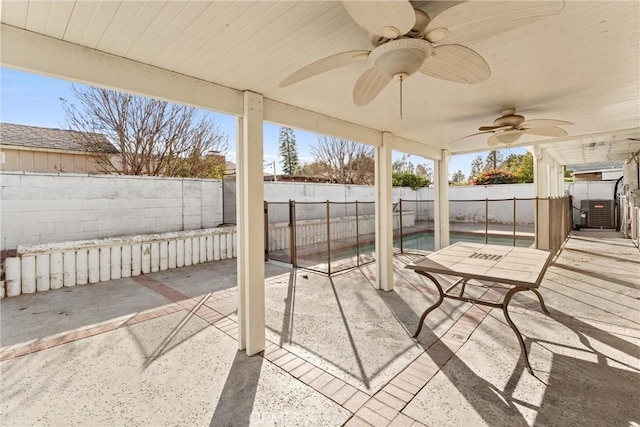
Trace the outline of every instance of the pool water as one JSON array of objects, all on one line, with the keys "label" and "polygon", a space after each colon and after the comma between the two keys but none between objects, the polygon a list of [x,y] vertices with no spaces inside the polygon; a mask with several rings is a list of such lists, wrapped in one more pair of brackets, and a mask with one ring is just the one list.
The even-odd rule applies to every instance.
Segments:
[{"label": "pool water", "polygon": [[[434,243],[434,235],[432,231],[417,233],[403,237],[402,245],[404,249],[416,249],[430,251],[435,250]],[[449,236],[451,244],[462,241],[464,242],[485,243],[485,236],[481,234],[459,233],[452,232]],[[489,236],[488,243],[493,244],[509,246],[513,246],[513,238],[510,236],[499,237]],[[530,246],[533,242],[533,238],[528,238],[521,236],[516,236],[515,246],[526,247]],[[394,247],[400,248],[400,238],[394,239]]]},{"label": "pool water", "polygon": [[[366,262],[373,260],[370,255],[375,251],[375,246],[373,242],[369,242],[360,244],[358,252],[355,246],[343,247],[341,248],[333,247],[331,251],[331,259],[332,263],[354,257],[359,253],[363,261]],[[415,250],[434,251],[434,236],[433,231],[427,231],[408,235],[403,237],[403,250]],[[326,250],[321,250],[298,258],[300,265],[312,265],[320,263],[326,263],[327,259],[327,254]],[[458,233],[454,232],[450,234],[450,243],[460,242],[458,241],[484,243],[486,237],[482,234]],[[490,236],[487,243],[509,246],[513,246],[513,240],[511,236],[498,237]],[[515,246],[526,247],[530,246],[533,242],[533,237],[516,236]],[[394,248],[400,248],[400,239],[395,237],[394,242]],[[354,267],[358,264],[355,260]]]}]

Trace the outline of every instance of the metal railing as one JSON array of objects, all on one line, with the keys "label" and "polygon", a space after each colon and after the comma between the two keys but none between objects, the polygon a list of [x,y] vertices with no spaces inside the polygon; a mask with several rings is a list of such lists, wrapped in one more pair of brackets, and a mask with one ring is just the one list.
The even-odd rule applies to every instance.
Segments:
[{"label": "metal railing", "polygon": [[[450,233],[449,237],[451,242],[462,241],[469,241],[516,246],[529,246],[534,242],[535,198],[514,198],[499,199],[478,199],[450,200],[450,210],[449,223]],[[400,223],[400,229],[395,231],[394,236],[397,241],[397,245],[402,253],[409,252],[413,250],[428,251],[434,250],[433,238],[422,238],[434,236],[434,224],[435,208],[433,200],[411,200],[401,199],[393,209],[403,213],[402,218],[409,212],[415,212],[415,222],[407,228],[404,219]]]},{"label": "metal railing", "polygon": [[373,262],[374,243],[375,241],[374,202],[334,202],[330,201],[320,202],[298,202],[291,200],[287,202],[265,202],[266,246],[267,258],[289,263],[293,266],[329,274],[335,273],[358,267]]},{"label": "metal railing", "polygon": [[[287,202],[265,202],[265,258],[285,262],[294,266],[328,274],[332,274],[359,267],[375,261],[375,202],[332,202],[298,202],[291,200]],[[558,248],[572,229],[571,203],[568,197],[560,198],[529,198],[450,200],[450,241],[468,241],[515,246],[530,246],[534,244],[543,249]],[[393,230],[394,246],[402,253],[434,251],[434,200],[401,200],[393,205]]]}]

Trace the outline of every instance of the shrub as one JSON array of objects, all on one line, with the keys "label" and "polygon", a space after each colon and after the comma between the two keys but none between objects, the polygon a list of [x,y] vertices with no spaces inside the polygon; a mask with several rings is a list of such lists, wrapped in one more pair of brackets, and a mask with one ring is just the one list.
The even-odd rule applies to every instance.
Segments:
[{"label": "shrub", "polygon": [[409,187],[416,190],[422,187],[430,186],[430,180],[422,176],[413,173],[407,172],[398,172],[392,174],[392,185],[395,186]]},{"label": "shrub", "polygon": [[472,185],[479,185],[502,184],[509,184],[517,182],[517,178],[511,173],[500,169],[493,169],[491,170],[483,171],[472,179]]}]

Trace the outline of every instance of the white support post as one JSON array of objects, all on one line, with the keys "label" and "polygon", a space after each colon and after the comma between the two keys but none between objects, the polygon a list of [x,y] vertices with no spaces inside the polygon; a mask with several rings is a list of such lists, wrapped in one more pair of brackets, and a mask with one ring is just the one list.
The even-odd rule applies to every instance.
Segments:
[{"label": "white support post", "polygon": [[242,146],[238,151],[237,162],[242,172],[242,186],[238,186],[238,196],[241,200],[241,207],[238,211],[239,221],[243,230],[238,252],[239,266],[242,266],[244,275],[239,291],[239,298],[245,311],[239,313],[245,324],[239,325],[239,331],[244,330],[244,343],[247,355],[252,356],[264,350],[265,346],[265,282],[264,259],[264,218],[263,151],[263,99],[262,95],[246,91],[244,95]]},{"label": "white support post", "polygon": [[542,150],[535,148],[534,151],[534,177],[535,197],[549,197],[549,189],[548,176],[549,178],[548,166],[543,156]]},{"label": "white support post", "polygon": [[556,170],[555,161],[552,160],[549,165],[549,193],[550,197],[555,197],[556,195],[557,183]]},{"label": "white support post", "polygon": [[553,162],[553,160],[550,160],[552,161],[548,163],[548,188],[547,190],[549,197],[555,197],[556,179],[555,174],[555,170]]},{"label": "white support post", "polygon": [[[245,309],[246,300],[245,295],[245,268],[244,241],[245,229],[244,214],[245,210],[244,206],[243,193],[239,190],[244,188],[244,162],[238,161],[236,167],[236,227],[238,239],[237,273],[238,305],[238,350],[246,350],[246,332]],[[243,134],[244,120],[240,117],[237,121],[236,156],[237,160],[244,159],[244,139]],[[214,260],[219,259],[219,235],[214,236]]]},{"label": "white support post", "polygon": [[[545,162],[544,155],[541,149],[535,147],[533,152],[534,156],[534,181],[535,195],[536,199],[542,199],[550,197],[550,192],[549,177],[550,173],[548,164]],[[548,201],[544,200],[536,200],[535,219],[535,247],[538,249],[549,249],[549,228]]]},{"label": "white support post", "polygon": [[384,131],[381,146],[375,148],[375,186],[376,190],[375,197],[375,213],[376,231],[375,236],[377,273],[376,288],[386,291],[391,291],[393,288],[393,210],[392,205],[393,201],[392,196],[392,154],[393,134]]},{"label": "white support post", "polygon": [[556,163],[558,168],[557,173],[558,180],[557,185],[558,183],[557,191],[558,191],[557,195],[562,198],[565,194],[564,187],[564,167],[561,163]]},{"label": "white support post", "polygon": [[435,250],[439,250],[450,245],[449,238],[449,199],[448,176],[448,164],[451,157],[450,151],[442,150],[441,160],[434,160],[435,195],[434,193],[434,242]]}]

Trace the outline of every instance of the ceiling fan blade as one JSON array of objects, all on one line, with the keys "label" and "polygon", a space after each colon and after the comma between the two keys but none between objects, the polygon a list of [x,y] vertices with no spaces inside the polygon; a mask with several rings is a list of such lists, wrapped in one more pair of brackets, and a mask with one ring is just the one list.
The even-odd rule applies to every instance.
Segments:
[{"label": "ceiling fan blade", "polygon": [[358,50],[356,51],[349,51],[326,57],[311,63],[301,68],[284,79],[279,85],[281,87],[285,87],[314,76],[337,68],[361,61],[366,60],[370,51],[362,50]]},{"label": "ceiling fan blade", "polygon": [[543,128],[555,126],[560,126],[573,125],[574,123],[566,121],[549,119],[534,119],[532,120],[527,120],[521,123],[520,126],[521,128],[526,129]]},{"label": "ceiling fan blade", "polygon": [[554,137],[562,137],[568,134],[565,130],[554,126],[545,127],[525,129],[524,132],[528,134],[534,135]]},{"label": "ceiling fan blade", "polygon": [[489,146],[494,146],[502,144],[510,144],[516,142],[524,132],[517,130],[508,130],[501,132],[495,133],[488,138],[487,142]]},{"label": "ceiling fan blade", "polygon": [[479,132],[464,136],[455,140],[450,142],[450,143],[454,143],[462,140],[468,138],[475,136],[489,133],[493,133],[495,131],[488,130],[487,131]]},{"label": "ceiling fan blade", "polygon": [[353,94],[353,98],[355,106],[362,106],[371,102],[386,86],[392,78],[391,76],[381,73],[375,68],[371,68],[360,76],[354,87]]},{"label": "ceiling fan blade", "polygon": [[390,39],[394,39],[409,32],[415,24],[416,20],[416,15],[412,6],[409,1],[405,0],[397,1],[343,1],[344,7],[354,21],[361,27],[373,34]]},{"label": "ceiling fan blade", "polygon": [[476,52],[464,46],[458,45],[443,45],[434,48],[431,56],[426,59],[420,70],[424,74],[441,79],[455,82],[471,84],[477,84],[487,79],[491,74],[489,66],[483,58]]},{"label": "ceiling fan blade", "polygon": [[564,6],[564,0],[556,1],[502,1],[496,2],[474,1],[467,1],[451,7],[445,10],[433,18],[425,30],[426,38],[433,43],[463,43],[488,37],[524,26],[560,12]]},{"label": "ceiling fan blade", "polygon": [[507,130],[514,130],[514,127],[510,125],[507,125],[503,126],[483,126],[478,129],[481,131],[494,131],[492,132]]}]

